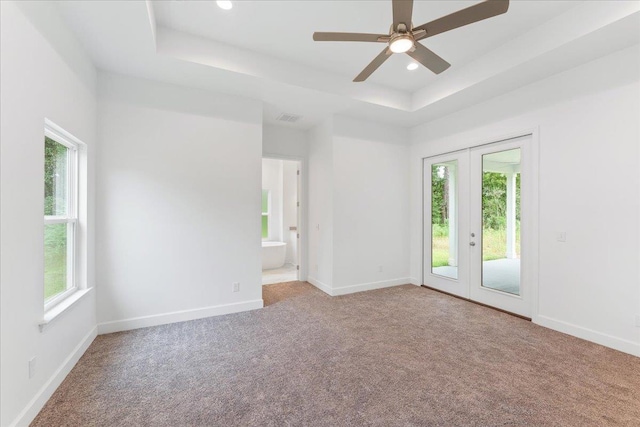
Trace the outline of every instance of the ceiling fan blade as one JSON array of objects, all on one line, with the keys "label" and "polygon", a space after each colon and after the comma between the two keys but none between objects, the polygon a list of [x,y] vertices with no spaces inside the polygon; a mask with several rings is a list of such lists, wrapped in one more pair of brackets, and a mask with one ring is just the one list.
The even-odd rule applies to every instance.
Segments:
[{"label": "ceiling fan blade", "polygon": [[376,69],[390,57],[392,53],[389,48],[385,48],[362,72],[352,81],[357,82],[361,82],[366,80]]},{"label": "ceiling fan blade", "polygon": [[432,51],[419,43],[415,43],[415,50],[406,52],[408,55],[432,71],[436,74],[439,74],[449,68],[451,64],[450,64]]},{"label": "ceiling fan blade", "polygon": [[411,26],[413,6],[413,0],[392,0],[393,16],[393,27],[395,31],[399,23],[404,23],[407,31],[411,30]]},{"label": "ceiling fan blade", "polygon": [[386,42],[387,40],[380,41],[379,38],[382,37],[388,39],[389,36],[384,34],[376,34],[354,33],[326,32],[314,32],[313,37],[313,41],[342,41],[365,42]]},{"label": "ceiling fan blade", "polygon": [[430,22],[414,28],[414,31],[419,30],[426,30],[426,34],[417,39],[421,39],[429,37],[457,28],[499,15],[507,12],[509,5],[509,0],[487,0],[480,3],[458,11]]}]

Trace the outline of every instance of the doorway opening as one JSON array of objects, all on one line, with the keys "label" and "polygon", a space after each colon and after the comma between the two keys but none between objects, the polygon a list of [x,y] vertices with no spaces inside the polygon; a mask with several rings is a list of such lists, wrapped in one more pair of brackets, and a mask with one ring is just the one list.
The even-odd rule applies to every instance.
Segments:
[{"label": "doorway opening", "polygon": [[300,177],[300,161],[268,158],[262,158],[262,202],[261,206],[262,252],[262,285],[268,285],[298,281],[300,270]]}]

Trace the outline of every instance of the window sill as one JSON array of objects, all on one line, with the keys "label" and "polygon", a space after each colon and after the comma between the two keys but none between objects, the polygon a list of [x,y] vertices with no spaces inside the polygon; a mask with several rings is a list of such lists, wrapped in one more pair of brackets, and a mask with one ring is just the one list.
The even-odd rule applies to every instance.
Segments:
[{"label": "window sill", "polygon": [[43,319],[39,324],[40,333],[46,329],[48,325],[74,305],[87,294],[90,293],[93,288],[89,288],[87,289],[81,289],[75,292],[63,301],[57,304],[46,312],[45,313]]}]

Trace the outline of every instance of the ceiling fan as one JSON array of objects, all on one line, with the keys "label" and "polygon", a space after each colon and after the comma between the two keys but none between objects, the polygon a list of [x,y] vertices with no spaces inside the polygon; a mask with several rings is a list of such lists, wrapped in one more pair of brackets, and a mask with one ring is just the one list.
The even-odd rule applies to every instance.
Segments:
[{"label": "ceiling fan", "polygon": [[508,12],[509,0],[488,0],[458,11],[425,24],[415,27],[412,24],[413,0],[392,0],[393,21],[388,35],[382,34],[349,33],[329,32],[314,32],[313,41],[343,41],[387,43],[388,45],[354,80],[354,82],[363,82],[394,53],[405,53],[435,73],[438,74],[450,67],[449,63],[417,41],[470,24]]}]

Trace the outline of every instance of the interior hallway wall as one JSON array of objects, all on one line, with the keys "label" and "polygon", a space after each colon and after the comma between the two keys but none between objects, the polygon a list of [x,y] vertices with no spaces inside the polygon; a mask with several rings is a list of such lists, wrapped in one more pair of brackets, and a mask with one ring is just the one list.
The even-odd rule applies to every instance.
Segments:
[{"label": "interior hallway wall", "polygon": [[333,283],[334,293],[348,293],[354,291],[409,283],[409,172],[407,166],[409,158],[408,133],[407,129],[343,117],[335,115],[333,132],[334,210],[334,262]]},{"label": "interior hallway wall", "polygon": [[408,137],[406,129],[339,116],[336,116],[311,131],[310,148],[310,243],[309,247],[311,270],[309,282],[331,295],[335,295],[409,283],[409,210]]},{"label": "interior hallway wall", "polygon": [[333,279],[333,149],[332,133],[333,125],[332,120],[327,120],[309,131],[308,190],[308,225],[307,229],[308,241],[308,281],[330,293]]},{"label": "interior hallway wall", "polygon": [[[298,197],[298,184],[297,186],[298,176],[297,174],[299,169],[298,162],[283,160],[282,165],[283,186],[282,197],[283,205],[282,209],[283,213],[283,235],[282,240],[287,244],[286,255],[286,263],[297,264],[298,238],[297,239],[298,229],[298,209],[297,205]],[[291,230],[290,227],[295,227],[297,230]]]}]

